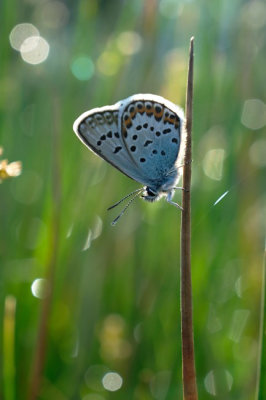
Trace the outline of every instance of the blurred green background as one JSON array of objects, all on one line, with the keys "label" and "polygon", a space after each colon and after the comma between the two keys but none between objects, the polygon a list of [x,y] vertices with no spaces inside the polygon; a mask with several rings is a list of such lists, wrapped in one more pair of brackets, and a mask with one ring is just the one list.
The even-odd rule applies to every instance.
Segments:
[{"label": "blurred green background", "polygon": [[[192,202],[192,273],[194,300],[194,331],[199,399],[255,399],[259,347],[260,305],[265,229],[266,104],[265,61],[266,6],[264,1],[224,0],[175,0],[125,1],[90,0],[86,1],[4,0],[0,5],[0,146],[5,150],[0,159],[21,160],[23,167],[21,176],[3,181],[0,185],[0,304],[0,399],[29,399],[34,390],[40,348],[45,353],[38,400],[105,400],[109,399],[160,400],[182,399],[180,326],[179,269],[180,212],[163,201],[151,205],[138,199],[114,228],[109,225],[120,210],[106,212],[107,207],[140,186],[89,152],[78,140],[72,130],[73,121],[87,109],[112,103],[136,93],[159,94],[184,107],[189,41],[195,35],[195,63]],[[39,328],[47,311],[47,327],[40,327],[44,336],[40,343]],[[180,202],[180,192],[174,198]]]}]

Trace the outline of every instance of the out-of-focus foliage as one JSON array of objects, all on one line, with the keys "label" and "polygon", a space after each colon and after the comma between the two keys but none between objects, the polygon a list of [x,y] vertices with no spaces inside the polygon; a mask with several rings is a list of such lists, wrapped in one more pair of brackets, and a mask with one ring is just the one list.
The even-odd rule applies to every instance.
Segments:
[{"label": "out-of-focus foliage", "polygon": [[0,143],[8,159],[23,161],[22,176],[2,182],[0,186],[0,293],[1,297],[0,330],[0,397],[10,400],[27,398],[33,372],[39,323],[45,299],[52,293],[43,376],[39,398],[43,400],[63,399],[102,400],[112,399],[169,400],[182,399],[179,296],[179,245],[180,211],[162,201],[152,205],[137,200],[114,229],[110,225],[116,211],[107,213],[105,208],[139,186],[91,153],[78,141],[72,130],[73,121],[87,109],[113,103],[134,93],[156,93],[184,107],[189,39],[195,35],[195,86],[193,135],[192,230],[192,273],[194,297],[194,329],[199,398],[253,400],[256,386],[260,302],[265,226],[266,107],[265,102],[266,28],[266,7],[264,1],[194,0],[123,1],[3,0],[0,5]]}]

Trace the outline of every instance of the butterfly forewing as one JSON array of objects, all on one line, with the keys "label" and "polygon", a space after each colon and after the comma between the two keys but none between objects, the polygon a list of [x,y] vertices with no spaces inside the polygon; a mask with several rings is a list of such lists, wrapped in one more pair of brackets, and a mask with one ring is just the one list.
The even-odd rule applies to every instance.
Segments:
[{"label": "butterfly forewing", "polygon": [[137,169],[121,137],[121,132],[118,126],[118,119],[120,102],[112,106],[110,106],[94,109],[83,114],[74,122],[74,131],[85,145],[91,150],[128,176],[143,183],[137,171]]}]

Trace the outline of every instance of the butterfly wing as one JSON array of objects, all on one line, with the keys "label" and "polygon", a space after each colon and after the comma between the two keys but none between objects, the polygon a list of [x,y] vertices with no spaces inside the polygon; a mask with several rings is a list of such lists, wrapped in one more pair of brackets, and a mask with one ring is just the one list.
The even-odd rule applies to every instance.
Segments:
[{"label": "butterfly wing", "polygon": [[133,161],[121,136],[121,132],[118,121],[119,110],[123,102],[119,102],[114,105],[93,109],[82,114],[74,123],[73,127],[74,131],[82,142],[92,151],[129,177],[144,184],[145,184],[141,176],[138,172],[138,168]]},{"label": "butterfly wing", "polygon": [[121,102],[119,117],[119,124],[121,124],[121,129],[122,137],[128,152],[137,168],[145,178],[146,184],[159,186],[164,183],[165,177],[175,169],[177,161],[182,157],[180,150],[181,142],[183,149],[184,139],[184,133],[182,130],[183,121],[184,117],[182,109],[161,97],[149,94],[135,95]]}]

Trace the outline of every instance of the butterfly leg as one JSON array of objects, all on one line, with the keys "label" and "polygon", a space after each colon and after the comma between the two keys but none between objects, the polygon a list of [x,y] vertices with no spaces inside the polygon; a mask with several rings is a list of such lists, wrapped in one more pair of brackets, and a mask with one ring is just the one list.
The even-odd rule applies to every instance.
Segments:
[{"label": "butterfly leg", "polygon": [[173,187],[174,190],[178,189],[185,190],[183,187]]},{"label": "butterfly leg", "polygon": [[171,204],[180,209],[183,210],[183,209],[179,204],[172,201],[172,196],[173,198],[174,191],[171,191],[167,194],[166,199],[169,204]]},{"label": "butterfly leg", "polygon": [[179,189],[183,190],[187,192],[189,192],[189,190],[184,189],[186,188],[180,187],[173,187],[174,190]]}]

